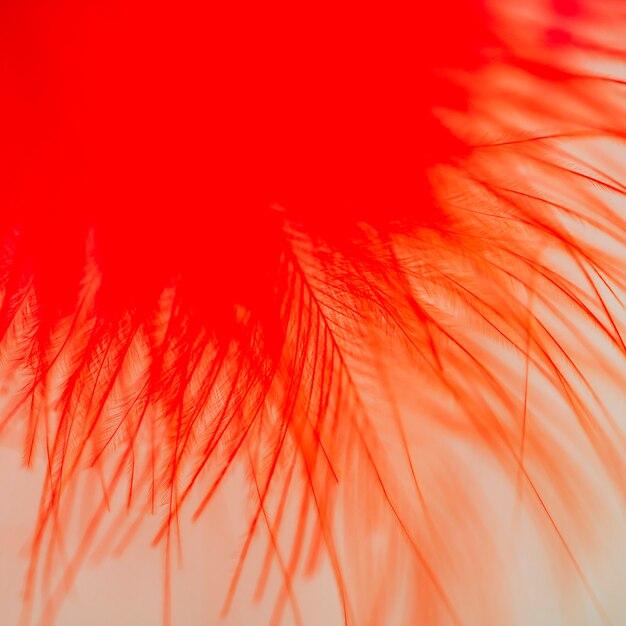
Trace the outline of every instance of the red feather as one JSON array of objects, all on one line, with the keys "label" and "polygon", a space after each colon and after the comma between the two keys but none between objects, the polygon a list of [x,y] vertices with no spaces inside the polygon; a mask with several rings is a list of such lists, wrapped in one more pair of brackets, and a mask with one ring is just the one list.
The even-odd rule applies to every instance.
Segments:
[{"label": "red feather", "polygon": [[[223,592],[223,606],[197,607],[179,623],[236,623],[249,596],[270,602],[254,619],[271,623],[424,626],[540,623],[522,586],[531,580],[515,543],[552,576],[547,595],[563,619],[584,608],[594,623],[616,624],[625,612],[591,573],[607,552],[600,540],[623,511],[625,446],[619,401],[626,355],[624,302],[626,249],[625,52],[621,40],[626,14],[619,0],[531,2],[521,7],[496,6],[479,0],[373,7],[332,4],[220,6],[186,0],[181,3],[12,0],[0,8],[0,79],[3,87],[0,198],[0,332],[6,403],[0,422],[5,442],[21,441],[26,466],[46,468],[24,585],[21,623],[72,624],[64,601],[88,561],[136,547],[149,527],[165,555],[164,621],[180,614],[173,557],[203,545],[190,519],[241,554],[217,558],[203,575]],[[322,581],[331,573],[338,615],[322,617],[301,582],[307,576]],[[248,516],[230,523],[228,511],[242,486],[247,490]],[[318,604],[330,597],[324,588],[312,595]],[[118,620],[110,606],[103,624]]]}]

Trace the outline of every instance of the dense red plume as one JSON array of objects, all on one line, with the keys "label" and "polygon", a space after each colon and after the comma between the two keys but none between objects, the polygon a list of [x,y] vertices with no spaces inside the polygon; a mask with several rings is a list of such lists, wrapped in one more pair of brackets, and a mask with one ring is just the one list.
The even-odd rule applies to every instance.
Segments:
[{"label": "dense red plume", "polygon": [[[626,187],[626,52],[621,41],[626,15],[620,1],[534,0],[519,7],[477,0],[384,5],[178,2],[135,0],[6,0],[0,8],[0,289],[0,361],[4,393],[0,432],[9,446],[19,441],[26,467],[45,471],[20,604],[21,624],[72,624],[64,601],[92,558],[106,559],[144,540],[147,527],[165,554],[163,603],[151,596],[166,623],[250,623],[236,611],[253,596],[272,607],[253,623],[362,626],[482,626],[539,622],[519,585],[530,579],[518,541],[550,576],[554,610],[565,619],[581,605],[598,624],[618,624],[626,612],[589,573],[604,554],[597,541],[623,509],[626,449],[618,396],[625,381]],[[230,553],[212,561],[223,597],[182,617],[170,600],[177,545],[200,551],[197,526],[227,541],[230,507],[242,485],[246,491]],[[314,597],[337,605],[332,619],[302,601],[304,578],[334,581]],[[103,623],[126,623],[110,606]]]}]

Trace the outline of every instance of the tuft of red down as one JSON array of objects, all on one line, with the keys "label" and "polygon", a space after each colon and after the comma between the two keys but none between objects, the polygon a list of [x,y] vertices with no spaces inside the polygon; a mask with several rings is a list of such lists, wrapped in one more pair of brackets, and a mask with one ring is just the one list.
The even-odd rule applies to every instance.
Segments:
[{"label": "tuft of red down", "polygon": [[[316,625],[316,617],[302,612],[293,585],[300,575],[330,564],[346,625],[481,625],[515,623],[515,585],[503,559],[510,510],[521,510],[529,528],[546,542],[544,561],[559,571],[557,587],[582,588],[603,624],[612,618],[581,563],[600,526],[582,503],[603,497],[594,487],[594,472],[607,476],[613,493],[623,496],[623,427],[604,403],[597,372],[618,386],[623,380],[624,198],[624,55],[617,34],[626,21],[618,2],[531,2],[524,8],[496,6],[477,0],[368,6],[343,3],[232,3],[9,0],[0,9],[1,136],[0,157],[0,339],[8,399],[0,428],[22,436],[26,464],[47,463],[25,590],[23,624],[30,623],[39,593],[42,623],[52,623],[102,527],[125,545],[145,518],[161,513],[156,542],[166,545],[165,599],[170,593],[170,555],[181,515],[194,501],[199,518],[234,467],[246,470],[252,511],[238,562],[219,565],[233,572],[225,608],[231,607],[246,558],[263,527],[269,538],[256,592],[260,597],[274,568],[281,577],[271,621]],[[78,544],[63,558],[62,539],[75,524],[74,508],[83,520]],[[126,502],[112,522],[106,510],[120,492]],[[83,496],[92,480],[103,491],[99,502]],[[475,600],[489,588],[490,602]]]}]

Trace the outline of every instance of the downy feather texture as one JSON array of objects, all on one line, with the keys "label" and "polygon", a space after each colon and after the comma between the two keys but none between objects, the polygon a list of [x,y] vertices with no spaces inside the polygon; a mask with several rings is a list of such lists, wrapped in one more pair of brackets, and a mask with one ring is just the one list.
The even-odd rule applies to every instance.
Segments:
[{"label": "downy feather texture", "polygon": [[[205,555],[223,585],[223,598],[173,621],[186,624],[409,625],[620,624],[626,613],[606,583],[588,573],[611,552],[602,539],[624,514],[626,436],[621,408],[625,376],[626,189],[625,4],[619,0],[532,0],[520,4],[474,0],[371,5],[340,3],[207,3],[190,0],[5,0],[0,7],[1,154],[0,211],[0,363],[3,387],[0,433],[7,446],[19,443],[25,465],[43,477],[22,592],[20,624],[71,624],[63,602],[94,558],[105,560],[147,538],[163,551],[162,580],[151,596],[167,625],[177,613],[171,601],[178,560],[197,549],[198,528],[211,534],[230,524],[225,492],[243,488],[245,513],[227,556]],[[333,583],[314,597],[340,607],[332,622],[301,596],[304,582],[324,572]],[[547,587],[552,614],[542,617],[525,601],[523,585],[531,576]],[[272,607],[263,617],[235,618],[237,607],[253,598]],[[108,606],[102,623],[136,623]]]}]

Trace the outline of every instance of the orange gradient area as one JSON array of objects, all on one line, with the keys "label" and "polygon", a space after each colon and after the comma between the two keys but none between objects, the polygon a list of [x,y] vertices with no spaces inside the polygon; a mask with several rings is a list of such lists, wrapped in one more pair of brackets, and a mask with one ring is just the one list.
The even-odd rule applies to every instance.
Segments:
[{"label": "orange gradient area", "polygon": [[474,0],[374,8],[343,5],[219,7],[189,0],[179,3],[11,0],[0,8],[0,81],[3,87],[0,157],[0,344],[3,513],[0,532],[4,569],[0,582],[1,622],[23,626],[98,624],[361,626],[621,625],[626,616],[619,583],[624,569],[625,401],[626,190],[624,9],[618,1],[535,1],[516,7]]}]

